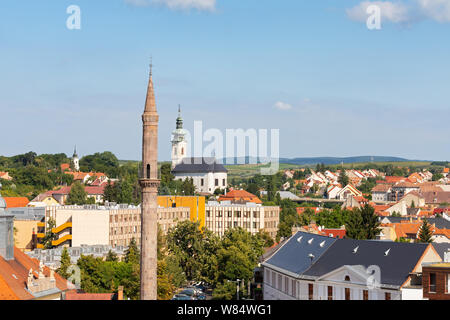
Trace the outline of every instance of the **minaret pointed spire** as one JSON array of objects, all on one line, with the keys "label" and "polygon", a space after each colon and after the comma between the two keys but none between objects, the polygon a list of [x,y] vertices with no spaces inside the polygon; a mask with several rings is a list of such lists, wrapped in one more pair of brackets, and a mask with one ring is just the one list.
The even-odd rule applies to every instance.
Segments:
[{"label": "minaret pointed spire", "polygon": [[154,90],[152,78],[152,70],[153,66],[152,62],[152,58],[151,56],[150,61],[149,80],[147,92],[147,94],[145,106],[145,112],[156,112],[156,107]]}]

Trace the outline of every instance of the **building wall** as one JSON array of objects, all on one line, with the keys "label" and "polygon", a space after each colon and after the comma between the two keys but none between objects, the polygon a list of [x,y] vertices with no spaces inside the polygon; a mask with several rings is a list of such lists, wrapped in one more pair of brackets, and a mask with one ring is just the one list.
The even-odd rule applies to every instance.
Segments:
[{"label": "building wall", "polygon": [[20,220],[14,219],[14,227],[16,231],[14,233],[14,241],[16,247],[23,251],[29,251],[34,249],[33,234],[35,235],[38,229],[37,226],[38,221],[32,220]]},{"label": "building wall", "polygon": [[[438,267],[424,266],[423,269],[422,283],[423,285],[423,297],[432,300],[450,300],[450,263],[448,267]],[[430,281],[429,281],[431,272],[436,275],[436,288],[435,292],[431,292],[429,287]]]},{"label": "building wall", "polygon": [[[184,180],[187,178],[192,178],[197,192],[208,193],[213,194],[216,189],[225,189],[228,183],[227,180],[227,173],[223,172],[218,172],[214,173],[211,172],[207,173],[174,173],[176,179],[180,180]],[[215,179],[218,179],[218,186],[215,186]],[[203,179],[203,187],[201,184],[201,179]]]},{"label": "building wall", "polygon": [[73,210],[77,212],[72,215],[72,246],[77,247],[83,245],[95,245],[100,244],[105,245],[109,245],[109,234],[108,230],[109,220],[109,210]]},{"label": "building wall", "polygon": [[167,208],[172,207],[174,203],[176,207],[186,207],[190,208],[190,220],[194,222],[199,221],[200,223],[200,228],[205,227],[205,197],[201,196],[157,196],[158,206]]},{"label": "building wall", "polygon": [[[134,238],[137,244],[140,245],[141,231],[141,208],[137,207],[135,208],[87,209],[77,206],[57,208],[49,208],[49,215],[55,219],[57,227],[67,222],[72,222],[72,227],[66,229],[59,233],[59,238],[72,233],[72,238],[71,247],[77,247],[83,245],[110,245],[114,247],[120,245],[125,246],[129,245],[130,241]],[[178,221],[188,220],[191,213],[189,207],[170,207],[166,208],[160,207],[157,209],[158,215],[158,222],[163,233],[167,233],[169,228],[175,226]]]},{"label": "building wall", "polygon": [[333,300],[345,300],[345,288],[350,288],[350,300],[363,300],[363,290],[368,290],[368,300],[385,300],[385,293],[388,292],[391,294],[391,300],[402,300],[402,292],[398,290],[374,289],[370,289],[361,283],[336,283],[332,281],[313,281],[301,279],[294,279],[294,277],[286,275],[266,267],[264,267],[264,282],[263,286],[264,300],[309,300],[309,285],[313,286],[312,300],[328,300],[328,286],[332,286]]},{"label": "building wall", "polygon": [[268,232],[272,238],[276,238],[276,233],[278,229],[280,207],[251,206],[243,205],[232,205],[220,204],[218,205],[206,205],[206,228],[221,236],[230,228],[240,227],[254,234],[260,230],[264,230]]}]

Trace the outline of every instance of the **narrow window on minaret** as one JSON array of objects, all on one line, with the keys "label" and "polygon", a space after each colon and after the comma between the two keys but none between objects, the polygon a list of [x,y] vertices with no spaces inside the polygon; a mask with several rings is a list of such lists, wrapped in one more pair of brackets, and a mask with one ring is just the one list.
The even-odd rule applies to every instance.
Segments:
[{"label": "narrow window on minaret", "polygon": [[151,165],[147,164],[147,177],[149,180],[150,176],[150,166]]}]

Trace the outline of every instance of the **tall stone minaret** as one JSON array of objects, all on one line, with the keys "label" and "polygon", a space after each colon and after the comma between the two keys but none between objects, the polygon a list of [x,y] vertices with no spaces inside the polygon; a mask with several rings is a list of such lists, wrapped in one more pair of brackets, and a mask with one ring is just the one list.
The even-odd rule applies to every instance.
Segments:
[{"label": "tall stone minaret", "polygon": [[160,181],[158,178],[157,153],[158,143],[158,121],[159,117],[156,110],[155,98],[152,77],[152,65],[150,65],[150,74],[144,113],[142,114],[143,128],[142,163],[141,172],[139,181],[142,192],[141,217],[141,251],[140,286],[141,300],[157,300],[157,194]]}]

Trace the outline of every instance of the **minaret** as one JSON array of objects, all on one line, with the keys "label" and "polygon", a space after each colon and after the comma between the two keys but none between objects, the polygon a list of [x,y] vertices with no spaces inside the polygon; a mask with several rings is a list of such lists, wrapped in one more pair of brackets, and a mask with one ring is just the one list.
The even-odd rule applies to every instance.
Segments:
[{"label": "minaret", "polygon": [[139,182],[142,190],[141,219],[141,251],[140,286],[141,300],[157,300],[157,194],[160,181],[158,178],[157,153],[158,141],[158,121],[159,117],[156,110],[155,98],[152,77],[152,64],[150,64],[150,74],[144,112],[142,116],[143,128],[142,164]]},{"label": "minaret", "polygon": [[181,108],[179,104],[178,111],[178,116],[176,120],[176,129],[172,133],[172,170],[177,164],[181,163],[182,159],[186,157],[187,147],[187,142],[185,137],[186,133],[183,127],[183,121],[181,115]]}]

